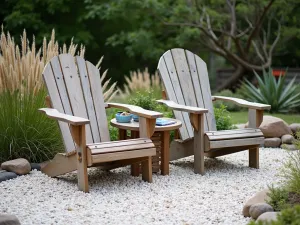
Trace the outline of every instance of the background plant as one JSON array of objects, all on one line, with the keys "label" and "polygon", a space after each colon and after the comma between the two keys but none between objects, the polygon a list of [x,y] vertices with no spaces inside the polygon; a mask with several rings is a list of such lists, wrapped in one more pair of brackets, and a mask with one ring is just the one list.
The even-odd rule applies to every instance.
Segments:
[{"label": "background plant", "polygon": [[220,107],[214,107],[214,111],[215,117],[216,122],[217,130],[228,130],[233,129],[235,128],[232,123],[230,115],[227,109],[226,110],[226,106],[221,104]]},{"label": "background plant", "polygon": [[131,71],[129,77],[127,76],[125,77],[126,83],[124,86],[124,90],[123,91],[119,89],[119,93],[118,97],[124,100],[125,99],[132,98],[132,95],[134,95],[137,93],[146,93],[144,94],[151,92],[151,96],[154,98],[160,99],[162,96],[162,90],[159,76],[157,72],[153,73],[155,74],[150,74],[147,68],[144,68],[146,69],[142,71],[139,70],[135,71]]},{"label": "background plant", "polygon": [[0,150],[0,162],[20,157],[25,158],[33,162],[41,162],[49,159],[57,152],[63,152],[63,144],[62,144],[60,132],[55,121],[49,119],[38,111],[37,109],[43,107],[46,94],[46,90],[42,89],[35,93],[29,92],[24,95],[18,91],[11,93],[7,91],[1,93],[0,96]]},{"label": "background plant", "polygon": [[246,84],[244,86],[245,90],[245,94],[249,100],[261,103],[270,104],[271,106],[270,113],[278,112],[288,112],[292,109],[296,107],[300,106],[300,93],[297,93],[296,90],[297,86],[294,84],[295,78],[293,79],[285,86],[285,76],[279,76],[278,80],[273,76],[271,67],[268,71],[263,70],[263,75],[262,79],[255,71],[254,73],[256,78],[258,82],[258,87],[256,87],[248,80],[246,80]]},{"label": "background plant", "polygon": [[[69,53],[73,55],[77,53],[83,57],[85,49],[82,45],[77,51],[78,47],[71,41],[70,45],[63,44],[61,48],[55,38],[55,34],[53,29],[51,38],[49,42],[44,38],[42,48],[37,50],[34,37],[31,45],[24,31],[21,37],[21,47],[18,46],[8,32],[6,36],[3,29],[0,39],[0,107],[1,111],[0,126],[0,156],[1,154],[0,162],[17,157],[23,157],[35,162],[43,161],[53,157],[57,151],[63,151],[63,147],[58,127],[56,123],[48,119],[42,114],[38,112],[38,108],[44,107],[44,101],[47,94],[45,90],[42,78],[42,71],[45,65],[52,57],[61,53]],[[116,84],[109,87],[109,80],[104,81],[107,71],[105,71],[101,78],[105,91],[104,96],[109,99],[114,96],[116,92],[114,89]],[[102,61],[101,59],[97,65],[98,69]]]},{"label": "background plant", "polygon": [[128,104],[139,106],[145,109],[154,111],[157,108],[158,104],[156,101],[156,100],[153,95],[153,91],[151,89],[150,91],[146,91],[142,93],[143,92],[137,92],[135,96],[130,98],[128,102],[130,103]]},{"label": "background plant", "polygon": [[[214,106],[218,108],[221,104],[225,105],[227,110],[231,112],[240,111],[246,109],[242,107],[241,107],[236,104],[226,101],[219,101],[219,100],[214,102]],[[222,91],[214,94],[214,95],[219,96],[233,97],[238,98],[242,98],[243,100],[243,96],[237,93],[233,93],[231,90],[227,89],[226,89]]]}]

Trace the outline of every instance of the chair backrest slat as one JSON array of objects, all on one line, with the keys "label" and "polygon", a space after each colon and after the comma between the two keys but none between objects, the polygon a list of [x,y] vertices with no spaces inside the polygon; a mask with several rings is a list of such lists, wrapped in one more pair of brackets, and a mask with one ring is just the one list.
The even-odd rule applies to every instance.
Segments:
[{"label": "chair backrest slat", "polygon": [[[176,99],[177,102],[177,100],[176,95],[172,85],[172,83],[170,79],[170,76],[161,76],[161,77],[163,80],[163,85],[167,91],[167,95],[168,99]],[[161,57],[159,63],[160,66],[158,67],[160,68],[159,72],[165,74],[169,74],[165,61],[163,57]],[[179,128],[181,137],[183,139],[185,139],[189,137],[185,122],[184,124],[183,122],[181,128]],[[175,117],[181,121],[184,121],[182,112],[181,111],[177,111],[173,110]]]},{"label": "chair backrest slat", "polygon": [[83,95],[86,106],[87,111],[89,120],[90,120],[90,124],[92,132],[93,138],[93,143],[101,142],[100,141],[100,136],[98,127],[98,123],[96,117],[93,99],[91,94],[91,90],[89,80],[88,74],[85,61],[84,59],[80,57],[76,57],[77,65],[80,79],[83,93],[85,95]]},{"label": "chair backrest slat", "polygon": [[[178,76],[171,51],[167,51],[163,56],[166,64],[167,69],[170,75],[171,84],[173,85],[169,86],[166,86],[167,92],[168,94],[168,89],[173,89],[176,97],[176,99],[171,99],[179,104],[186,105],[183,94],[183,90],[181,88],[180,81],[178,78]],[[191,137],[193,137],[193,129],[191,125],[188,113],[184,112],[182,112],[183,121],[184,121],[187,132],[187,135],[181,134],[182,138],[187,139]]]},{"label": "chair backrest slat", "polygon": [[100,138],[101,142],[111,141],[110,140],[110,139],[107,121],[106,116],[105,106],[104,102],[104,98],[101,85],[100,75],[99,71],[94,65],[87,61],[86,62],[86,63],[90,84],[95,111],[99,129],[100,133]]},{"label": "chair backrest slat", "polygon": [[[66,87],[68,94],[73,113],[73,115],[80,117],[87,118],[89,118],[87,113],[86,106],[84,99],[83,94],[81,83],[76,66],[74,59],[74,57],[68,54],[60,54],[59,57],[61,68],[64,78]],[[86,127],[86,139],[87,143],[91,143],[95,142],[93,140],[91,128],[89,124]]]},{"label": "chair backrest slat", "polygon": [[[164,53],[164,54],[160,59],[158,66],[158,70],[167,93],[168,98],[176,103],[191,106],[196,106],[209,109],[209,113],[205,114],[205,120],[204,125],[205,131],[212,130],[216,130],[216,127],[211,97],[211,93],[206,65],[200,58],[191,52],[183,49],[173,49]],[[174,110],[175,117],[183,122],[183,126],[180,130],[180,135],[183,140],[193,137],[193,131],[188,114],[184,112],[179,117]]]},{"label": "chair backrest slat", "polygon": [[[105,107],[101,84],[99,71],[96,67],[79,56],[75,57],[68,54],[62,54],[51,59],[44,69],[43,75],[53,107],[59,111],[67,114],[90,119],[90,124],[86,126],[86,135],[87,143],[110,141],[106,116]],[[66,123],[59,122],[60,127],[67,152],[73,151],[75,146],[69,127]]]},{"label": "chair backrest slat", "polygon": [[208,109],[208,113],[206,115],[208,126],[209,131],[216,131],[216,124],[213,107],[212,98],[209,80],[207,67],[205,62],[198,56],[194,54],[196,62],[198,74],[200,82],[202,94],[204,105],[205,108]]},{"label": "chair backrest slat", "polygon": [[[48,90],[48,93],[51,97],[52,106],[60,112],[72,115],[72,111],[71,110],[70,105],[63,105],[63,101],[67,101],[68,103],[68,97],[65,88],[64,83],[62,86],[63,81],[60,67],[59,65],[58,68],[56,63],[53,63],[55,59],[52,59],[52,65],[49,63],[45,68],[43,72],[43,76],[46,86]],[[75,145],[72,138],[70,130],[68,124],[67,124],[63,122],[59,122],[59,126],[62,134],[63,140],[63,142],[65,146],[66,152],[70,152],[75,150]],[[57,61],[58,63],[58,58]]]}]

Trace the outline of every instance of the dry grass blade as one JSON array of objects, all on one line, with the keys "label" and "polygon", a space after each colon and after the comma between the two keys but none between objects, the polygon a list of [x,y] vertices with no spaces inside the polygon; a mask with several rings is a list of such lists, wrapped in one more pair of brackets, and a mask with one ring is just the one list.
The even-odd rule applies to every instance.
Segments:
[{"label": "dry grass blade", "polygon": [[[25,29],[21,38],[21,52],[19,46],[15,44],[9,33],[5,34],[2,25],[2,29],[0,37],[0,93],[7,91],[11,93],[18,91],[22,93],[30,92],[37,93],[43,87],[42,72],[45,65],[51,58],[60,54],[61,53],[68,53],[73,55],[77,54],[84,58],[85,48],[82,44],[77,52],[78,45],[73,43],[73,37],[68,47],[65,43],[61,49],[55,39],[55,31],[53,30],[49,41],[48,43],[45,37],[41,48],[37,50],[34,35],[31,45],[27,37]],[[114,90],[117,84],[115,83],[108,89],[109,81],[103,84],[104,88],[103,87],[104,96],[110,98],[118,92]],[[107,70],[101,75],[101,83],[103,83],[107,74]],[[102,56],[97,65],[97,68],[99,68],[103,60]]]},{"label": "dry grass blade", "polygon": [[141,70],[130,72],[130,76],[125,78],[127,84],[125,85],[124,86],[124,91],[119,90],[119,97],[124,98],[128,96],[132,93],[134,93],[138,91],[148,91],[151,89],[161,89],[161,85],[159,76],[157,72],[155,74],[151,75],[148,70],[146,67],[144,71],[139,71]]}]

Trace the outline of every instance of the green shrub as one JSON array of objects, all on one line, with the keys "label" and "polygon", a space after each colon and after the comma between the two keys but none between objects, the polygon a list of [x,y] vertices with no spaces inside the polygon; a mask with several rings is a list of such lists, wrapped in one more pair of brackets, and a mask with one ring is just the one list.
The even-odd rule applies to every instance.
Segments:
[{"label": "green shrub", "polygon": [[44,103],[46,93],[43,89],[34,94],[31,93],[27,94],[21,94],[17,91],[12,93],[4,92],[0,95],[0,162],[20,157],[25,158],[32,162],[41,162],[52,158],[58,151],[63,152],[64,147],[63,146],[60,132],[56,121],[49,119],[37,109],[44,107]]},{"label": "green shrub", "polygon": [[300,205],[297,205],[297,206],[280,211],[282,212],[277,216],[277,220],[275,221],[263,221],[265,222],[260,221],[258,222],[252,221],[247,225],[299,225],[300,223]]},{"label": "green shrub", "polygon": [[288,200],[289,194],[288,190],[284,187],[277,187],[269,186],[270,193],[269,191],[268,195],[270,199],[267,202],[268,204],[272,206],[275,211],[281,211],[281,210],[289,207]]},{"label": "green shrub", "polygon": [[[215,101],[214,106],[219,108],[221,104],[224,104],[227,108],[228,111],[232,112],[236,111],[240,111],[247,108],[245,108],[241,107],[236,104],[235,104],[231,102],[225,101],[221,101],[217,100],[219,101]],[[239,94],[235,93],[234,94],[231,90],[226,89],[213,95],[219,96],[223,96],[230,97],[239,98],[243,99],[243,96]]]},{"label": "green shrub", "polygon": [[145,91],[144,93],[140,92],[137,92],[135,96],[130,98],[128,102],[130,104],[142,107],[143,108],[149,110],[154,110],[156,109],[158,104],[156,101],[156,100],[153,95],[153,91]]},{"label": "green shrub", "polygon": [[225,105],[221,104],[220,107],[214,107],[214,111],[215,117],[216,122],[217,130],[225,130],[234,129],[234,127],[232,123],[231,117],[228,111],[227,110]]},{"label": "green shrub", "polygon": [[293,151],[295,152],[290,152],[289,155],[288,159],[284,164],[283,170],[282,171],[282,175],[285,179],[285,183],[287,187],[289,192],[298,194],[299,196],[300,194],[300,151]]},{"label": "green shrub", "polygon": [[300,106],[300,93],[295,91],[297,87],[295,84],[294,86],[295,78],[290,81],[286,87],[285,85],[285,76],[280,76],[277,81],[272,72],[271,67],[268,72],[263,70],[263,75],[262,79],[256,72],[254,72],[256,77],[258,81],[259,86],[257,89],[250,81],[246,80],[245,91],[246,89],[245,95],[252,101],[263,103],[271,105],[270,113],[279,112],[288,112],[294,108]]}]

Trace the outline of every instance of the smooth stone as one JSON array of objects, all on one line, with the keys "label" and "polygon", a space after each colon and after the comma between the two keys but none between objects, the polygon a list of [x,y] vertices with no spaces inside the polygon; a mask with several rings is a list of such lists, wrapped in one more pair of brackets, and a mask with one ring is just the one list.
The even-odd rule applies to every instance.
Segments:
[{"label": "smooth stone", "polygon": [[21,225],[20,221],[18,219],[15,215],[6,214],[0,213],[0,225]]},{"label": "smooth stone", "polygon": [[[291,129],[286,122],[279,118],[267,115],[265,116],[263,116],[263,120],[260,126],[259,127],[264,135],[264,137],[269,138],[277,137],[279,138],[284,135],[287,134],[291,134]],[[247,122],[246,127],[248,127],[248,123]]]},{"label": "smooth stone", "polygon": [[13,172],[2,171],[0,174],[0,182],[5,181],[11,179],[13,179],[17,177],[17,174]]},{"label": "smooth stone", "polygon": [[289,125],[290,128],[293,133],[296,134],[299,130],[300,132],[300,123],[293,123]]},{"label": "smooth stone", "polygon": [[277,215],[280,213],[278,212],[266,212],[262,214],[257,218],[257,221],[267,221],[265,222],[273,221],[277,220]]},{"label": "smooth stone", "polygon": [[295,146],[297,145],[291,144],[282,144],[280,147],[283,149],[289,150],[292,151],[297,150],[299,149]]},{"label": "smooth stone", "polygon": [[39,163],[33,163],[29,164],[31,165],[31,170],[37,169],[35,170],[39,171],[41,170],[41,167]]},{"label": "smooth stone", "polygon": [[243,208],[242,214],[246,217],[250,217],[250,215],[249,210],[252,205],[258,203],[265,203],[269,198],[267,194],[268,192],[269,194],[269,189],[265,189],[259,192],[258,192],[247,201],[246,202]]},{"label": "smooth stone", "polygon": [[27,174],[31,171],[31,167],[29,162],[25,159],[24,158],[20,158],[18,159],[7,161],[1,164],[1,168],[10,172],[13,172],[19,175],[23,175]]},{"label": "smooth stone", "polygon": [[287,135],[283,135],[281,138],[282,144],[294,144],[292,143],[296,140],[295,139],[291,134],[285,134]]},{"label": "smooth stone", "polygon": [[265,203],[257,203],[255,204],[254,204],[250,207],[249,212],[250,216],[254,219],[256,219],[262,214],[266,212],[273,212],[274,210],[269,204]]},{"label": "smooth stone", "polygon": [[264,141],[264,147],[278,148],[279,147],[281,143],[281,139],[276,137],[272,138],[265,138]]}]

